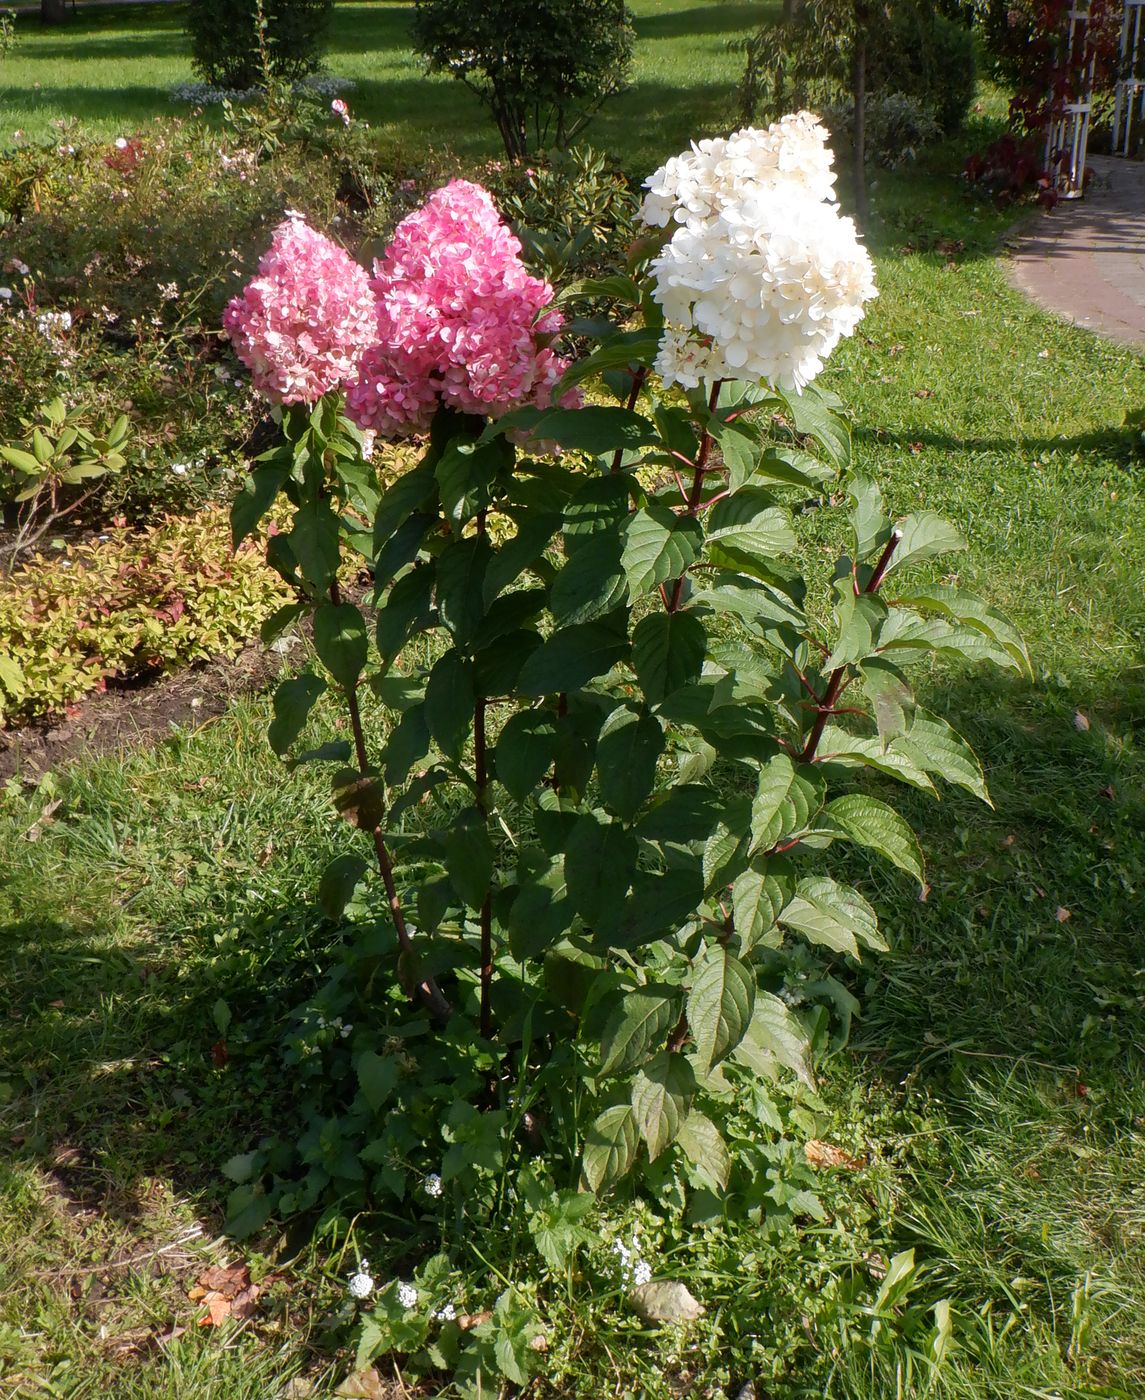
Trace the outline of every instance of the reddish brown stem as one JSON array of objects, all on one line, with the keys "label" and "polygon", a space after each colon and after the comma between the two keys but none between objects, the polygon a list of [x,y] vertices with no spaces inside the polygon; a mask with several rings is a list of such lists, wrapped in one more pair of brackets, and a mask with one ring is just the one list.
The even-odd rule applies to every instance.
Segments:
[{"label": "reddish brown stem", "polygon": [[[490,890],[484,897],[480,911],[481,964],[480,969],[480,1035],[489,1040],[493,1033],[491,998],[493,972],[492,911]],[[476,791],[476,805],[483,818],[488,818],[488,792],[489,780],[487,759],[486,718],[487,700],[483,697],[477,697],[474,708],[474,775]],[[482,511],[477,516],[478,532],[483,536],[486,531],[486,512]]]},{"label": "reddish brown stem", "polygon": [[[816,719],[801,755],[801,761],[807,763],[813,762],[828,719],[834,711],[834,707],[844,683],[848,667],[845,663],[832,672],[826,690],[819,705]],[[875,593],[880,585],[890,564],[895,549],[901,538],[901,532],[897,529],[892,531],[890,538],[863,592],[870,594]]]},{"label": "reddish brown stem", "polygon": [[[413,962],[413,945],[397,889],[392,862],[379,824],[370,833],[400,949]],[[364,775],[369,765],[357,688],[345,688],[345,694],[359,771]],[[444,1023],[451,1015],[451,1008],[434,979],[429,977],[417,984],[417,993],[435,1020]],[[342,600],[336,579],[331,583],[329,593],[332,602],[336,605]]]},{"label": "reddish brown stem", "polygon": [[[648,373],[646,366],[639,366],[633,374],[633,381],[626,406],[629,413],[634,410]],[[618,448],[614,455],[611,467],[611,473],[615,474],[620,471],[624,448]]]},{"label": "reddish brown stem", "polygon": [[679,1051],[687,1039],[689,1034],[686,1010],[681,1012],[680,1018],[667,1039],[666,1049],[673,1054]]},{"label": "reddish brown stem", "polygon": [[[686,502],[686,516],[695,517],[699,512],[702,500],[703,483],[712,446],[713,438],[707,426],[705,427],[695,465],[691,490]],[[667,605],[667,611],[674,612],[679,609],[683,591],[685,577],[683,573],[674,583]],[[709,398],[709,414],[714,414],[722,381],[716,380],[713,384]]]}]

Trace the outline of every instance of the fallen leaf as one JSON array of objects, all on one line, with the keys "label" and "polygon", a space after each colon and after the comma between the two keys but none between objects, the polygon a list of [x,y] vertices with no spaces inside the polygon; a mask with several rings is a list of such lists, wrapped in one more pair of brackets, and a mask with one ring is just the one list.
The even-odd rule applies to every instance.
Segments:
[{"label": "fallen leaf", "polygon": [[918,902],[927,902],[931,891],[931,887],[927,882],[923,881],[919,887]]},{"label": "fallen leaf", "polygon": [[1055,915],[1057,922],[1063,923],[1069,920],[1072,916],[1071,911],[1063,906],[1058,906]]},{"label": "fallen leaf", "polygon": [[676,1281],[652,1281],[632,1289],[628,1296],[633,1308],[647,1322],[680,1322],[697,1320],[704,1312],[704,1308],[693,1296],[684,1284]]},{"label": "fallen leaf", "polygon": [[229,1053],[225,1041],[221,1039],[213,1044],[211,1048],[211,1057],[213,1065],[217,1068],[222,1068],[227,1065],[229,1058]]},{"label": "fallen leaf", "polygon": [[1004,838],[1001,844],[1005,848],[1009,848],[1014,845],[1016,838],[1012,833]]},{"label": "fallen leaf", "polygon": [[546,1333],[540,1332],[531,1339],[529,1345],[532,1350],[541,1353],[547,1352],[549,1348],[549,1343]]},{"label": "fallen leaf", "polygon": [[1090,729],[1090,722],[1087,716],[1079,710],[1074,713],[1073,720],[1074,728],[1080,732],[1088,732]]},{"label": "fallen leaf", "polygon": [[862,1161],[850,1155],[836,1145],[820,1140],[810,1140],[804,1144],[804,1155],[809,1164],[815,1168],[832,1167],[844,1167],[853,1171],[862,1166]]},{"label": "fallen leaf", "polygon": [[466,1314],[457,1318],[457,1324],[461,1331],[471,1330],[491,1320],[493,1315],[489,1309],[475,1314]]},{"label": "fallen leaf", "polygon": [[924,444],[919,441],[914,441],[909,444],[909,449],[912,455],[920,455],[924,449]]},{"label": "fallen leaf", "polygon": [[893,356],[897,355],[902,352],[903,348],[902,344],[895,343],[889,347],[887,353]]},{"label": "fallen leaf", "polygon": [[350,1374],[336,1389],[334,1395],[351,1400],[389,1400],[393,1389],[384,1384],[377,1370],[373,1367]]},{"label": "fallen leaf", "polygon": [[922,388],[914,391],[914,396],[921,399],[931,399],[934,395],[934,391],[927,388]]},{"label": "fallen leaf", "polygon": [[1113,784],[1109,784],[1102,788],[1099,793],[1100,796],[1110,801],[1116,800],[1116,790]]}]

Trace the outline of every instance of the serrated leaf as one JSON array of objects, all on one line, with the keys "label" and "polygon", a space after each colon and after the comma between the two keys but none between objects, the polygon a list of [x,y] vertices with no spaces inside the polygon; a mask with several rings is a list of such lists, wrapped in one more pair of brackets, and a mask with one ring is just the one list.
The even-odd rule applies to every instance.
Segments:
[{"label": "serrated leaf", "polygon": [[655,501],[632,513],[627,519],[622,560],[630,591],[634,599],[658,585],[680,577],[699,557],[703,543],[703,529],[695,518],[678,516],[664,504]]},{"label": "serrated leaf", "polygon": [[950,523],[932,511],[923,511],[906,516],[896,527],[900,537],[884,575],[888,575],[907,563],[918,563],[951,552],[965,550],[968,546],[962,534]]},{"label": "serrated leaf", "polygon": [[524,800],[534,789],[553,763],[556,751],[556,731],[553,716],[547,711],[521,711],[508,720],[497,740],[494,759],[497,778],[517,801]]},{"label": "serrated leaf", "polygon": [[684,1056],[662,1050],[640,1068],[631,1084],[631,1103],[636,1127],[647,1146],[650,1160],[655,1160],[677,1136],[691,1103],[696,1088],[694,1072]]},{"label": "serrated leaf", "polygon": [[622,706],[605,722],[597,746],[596,763],[601,799],[608,809],[623,819],[631,819],[652,791],[655,782],[657,762],[664,748],[664,734],[660,722],[650,715],[638,715]]},{"label": "serrated leaf", "polygon": [[327,864],[320,879],[318,890],[318,902],[324,913],[333,920],[340,919],[358,884],[368,868],[368,862],[359,855],[346,853],[336,857]]},{"label": "serrated leaf", "polygon": [[394,583],[387,594],[385,605],[377,612],[376,627],[376,642],[378,650],[384,662],[391,662],[414,632],[424,630],[430,625],[434,571],[430,566],[416,567]]},{"label": "serrated leaf", "polygon": [[907,725],[907,710],[914,706],[914,694],[902,673],[891,663],[884,658],[868,657],[861,666],[861,677],[864,691],[871,703],[880,738],[885,746],[894,737],[905,732]]},{"label": "serrated leaf", "polygon": [[922,767],[905,751],[898,748],[894,742],[885,747],[877,737],[853,735],[835,725],[827,724],[822,732],[817,759],[818,764],[836,763],[845,765],[869,767],[929,793],[935,793],[933,784]]},{"label": "serrated leaf", "polygon": [[897,601],[902,605],[936,613],[967,628],[980,632],[994,642],[1002,652],[1001,664],[1013,666],[1029,676],[1033,672],[1022,636],[1003,614],[968,592],[947,585],[935,584],[924,587],[911,586],[906,593],[898,592]]},{"label": "serrated leaf", "polygon": [[434,468],[443,510],[456,531],[490,504],[493,486],[500,472],[511,464],[514,450],[502,436],[481,445],[456,437],[450,440]]},{"label": "serrated leaf", "polygon": [[452,543],[441,553],[436,566],[436,598],[440,617],[458,644],[464,646],[470,641],[484,615],[483,586],[485,571],[493,554],[487,536],[476,535]]},{"label": "serrated leaf", "polygon": [[839,626],[839,632],[833,651],[823,664],[823,670],[830,672],[842,666],[863,661],[876,651],[882,626],[888,611],[886,603],[877,596],[865,593],[855,596],[848,586],[836,605],[836,614]]},{"label": "serrated leaf", "polygon": [[323,498],[316,502],[303,504],[297,508],[288,538],[292,550],[305,578],[319,594],[326,594],[336,575],[340,557],[340,530],[339,521],[327,500]]},{"label": "serrated leaf", "polygon": [[692,1108],[680,1127],[677,1138],[678,1144],[694,1167],[718,1190],[726,1189],[731,1169],[731,1161],[722,1136],[714,1123],[698,1110]]},{"label": "serrated leaf", "polygon": [[817,781],[799,771],[791,757],[783,752],[777,754],[761,769],[756,793],[752,801],[750,854],[769,851],[785,838],[807,828],[822,799],[821,789]]},{"label": "serrated leaf", "polygon": [[821,822],[828,830],[837,830],[856,843],[877,851],[898,867],[923,882],[923,857],[916,836],[905,820],[892,808],[880,800],[859,794],[849,794],[829,802],[823,811]]},{"label": "serrated leaf", "polygon": [[439,658],[431,671],[426,684],[424,713],[429,732],[444,754],[459,760],[472,728],[474,717],[475,696],[472,663],[455,649],[450,649]]},{"label": "serrated leaf", "polygon": [[[879,931],[877,915],[867,900],[853,887],[843,885],[827,877],[809,877],[800,881],[796,888],[796,895],[821,910],[829,913],[851,933],[861,944],[878,951],[887,951],[888,946]],[[780,921],[796,928],[787,917],[787,908],[780,915]]]},{"label": "serrated leaf", "polygon": [[550,588],[549,605],[557,627],[590,621],[610,613],[627,601],[628,585],[621,563],[621,539],[611,531],[600,531],[593,534],[571,556],[557,574]]},{"label": "serrated leaf", "polygon": [[445,869],[453,888],[468,907],[475,910],[480,908],[489,890],[492,877],[494,854],[484,818],[472,807],[454,818],[443,839]]},{"label": "serrated leaf", "polygon": [[354,690],[367,661],[368,643],[365,620],[357,607],[350,603],[323,603],[315,611],[313,621],[314,646],[319,658],[338,684],[347,690]]},{"label": "serrated leaf", "polygon": [[582,1158],[582,1174],[587,1187],[595,1192],[605,1185],[626,1175],[635,1160],[638,1143],[638,1135],[630,1104],[609,1107],[596,1118],[587,1133]]},{"label": "serrated leaf", "polygon": [[522,573],[539,559],[561,526],[562,517],[554,511],[544,512],[532,512],[519,521],[517,533],[496,550],[486,569],[483,586],[483,601],[487,609],[501,591],[519,578]]},{"label": "serrated leaf", "polygon": [[624,900],[635,872],[637,851],[635,840],[620,825],[601,821],[593,814],[585,813],[575,818],[565,851],[565,874],[570,898],[575,909],[592,928],[606,929],[614,926],[619,918]]},{"label": "serrated leaf", "polygon": [[733,491],[737,490],[751,478],[759,462],[762,450],[758,436],[745,423],[729,423],[720,419],[713,423],[712,431],[719,445],[724,464],[728,473],[728,485]]},{"label": "serrated leaf", "polygon": [[519,409],[505,416],[493,426],[500,431],[522,429],[535,441],[556,443],[567,450],[583,451],[595,456],[610,455],[618,448],[633,449],[657,443],[658,438],[654,424],[642,416],[625,408],[590,405],[579,409]]},{"label": "serrated leaf", "polygon": [[632,485],[626,473],[587,478],[565,505],[563,521],[563,541],[566,555],[571,558],[578,550],[586,546],[592,536],[600,532],[606,532],[620,536],[629,516]]},{"label": "serrated leaf", "polygon": [[900,754],[917,766],[967,790],[992,807],[981,764],[967,742],[944,720],[921,707],[916,707],[906,733],[893,739],[890,745],[891,751]]},{"label": "serrated leaf", "polygon": [[755,976],[749,969],[719,944],[709,946],[696,964],[687,1003],[687,1015],[699,1065],[706,1072],[728,1056],[743,1037],[752,1016],[756,992]]},{"label": "serrated leaf", "polygon": [[751,555],[762,555],[766,560],[795,549],[796,540],[789,513],[785,508],[776,505],[770,492],[762,487],[743,487],[719,502],[707,515],[707,541],[709,546],[715,544]]},{"label": "serrated leaf", "polygon": [[327,687],[325,680],[309,672],[281,683],[276,690],[273,701],[274,717],[268,728],[268,740],[273,751],[280,757],[286,753],[302,731],[312,708]]},{"label": "serrated leaf", "polygon": [[628,654],[628,640],[610,627],[598,622],[588,622],[562,628],[552,634],[529,658],[522,670],[518,684],[520,694],[528,696],[578,690],[596,676],[604,674]]},{"label": "serrated leaf", "polygon": [[854,477],[848,482],[847,489],[853,503],[848,516],[855,534],[855,559],[862,562],[881,551],[890,537],[891,525],[886,513],[881,493],[875,482],[863,477]]},{"label": "serrated leaf", "polygon": [[735,1059],[762,1075],[773,1078],[775,1062],[790,1069],[809,1087],[815,1088],[810,1065],[810,1043],[806,1032],[795,1015],[780,998],[769,992],[760,991],[757,995],[754,1011],[743,1040],[735,1053]]},{"label": "serrated leaf", "polygon": [[764,868],[752,867],[740,874],[732,888],[732,918],[741,954],[745,955],[772,931],[788,896],[789,884]]},{"label": "serrated leaf", "polygon": [[840,411],[841,403],[835,395],[811,383],[798,393],[778,389],[774,391],[784,404],[798,434],[812,437],[836,466],[843,470],[849,465],[851,457],[851,433],[849,423]]},{"label": "serrated leaf", "polygon": [[575,912],[568,898],[563,872],[563,862],[558,860],[543,874],[521,884],[510,908],[508,918],[509,947],[514,957],[521,961],[541,956],[563,937],[574,921]]},{"label": "serrated leaf", "polygon": [[400,1071],[398,1061],[393,1057],[379,1055],[372,1051],[366,1051],[356,1059],[355,1070],[363,1096],[371,1109],[376,1113],[387,1102],[397,1084]]},{"label": "serrated leaf", "polygon": [[601,1064],[598,1072],[601,1076],[622,1073],[641,1061],[650,1046],[662,1043],[679,1016],[679,994],[676,989],[655,983],[624,991],[623,998],[609,1016],[601,1033]]},{"label": "serrated leaf", "polygon": [[702,672],[707,646],[707,633],[697,613],[686,609],[672,613],[662,612],[653,613],[641,619],[632,632],[632,663],[642,690],[650,703],[655,704],[682,687],[698,679]]}]

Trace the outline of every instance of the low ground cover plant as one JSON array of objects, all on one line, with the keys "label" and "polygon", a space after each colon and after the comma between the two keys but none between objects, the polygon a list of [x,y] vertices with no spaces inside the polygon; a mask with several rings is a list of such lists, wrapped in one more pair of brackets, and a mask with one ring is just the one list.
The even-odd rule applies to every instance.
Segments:
[{"label": "low ground cover plant", "polygon": [[[903,668],[937,653],[1029,668],[1022,640],[1001,614],[925,566],[964,543],[948,522],[925,510],[892,521],[875,483],[850,473],[850,434],[839,404],[812,383],[874,292],[870,259],[834,204],[825,130],[806,113],[676,156],[647,181],[643,239],[625,275],[570,287],[566,297],[609,297],[619,311],[592,353],[571,364],[555,351],[565,317],[480,188],[454,181],[402,223],[372,277],[301,221],[286,222],[225,323],[258,388],[277,405],[283,440],[257,462],[231,515],[240,542],[283,493],[294,520],[271,540],[267,558],[298,594],[268,631],[310,615],[320,665],[277,689],[269,743],[293,764],[330,764],[334,806],[366,839],[327,865],[318,895],[330,917],[346,922],[344,950],[329,982],[298,1012],[285,1045],[307,1124],[298,1139],[270,1135],[229,1164],[232,1230],[249,1234],[277,1215],[318,1210],[330,1230],[351,1214],[448,1194],[469,1220],[493,1220],[524,1194],[542,1256],[563,1270],[581,1243],[586,1197],[630,1176],[660,1192],[726,1194],[740,1212],[815,1213],[795,1176],[777,1182],[768,1128],[781,1122],[765,1084],[790,1078],[813,1090],[816,1058],[858,1009],[832,962],[884,946],[873,905],[850,883],[837,846],[873,851],[921,882],[923,857],[909,825],[864,779],[879,774],[931,793],[940,778],[988,800],[981,766],[963,739],[915,700]],[[534,1302],[509,1289],[473,1330],[416,1306],[445,1287],[452,1264],[410,1244],[418,1281],[388,1285],[365,1318],[358,1354],[416,1353],[413,1366],[448,1368],[468,1394],[492,1374],[526,1382],[539,1335]],[[832,491],[848,503],[849,540],[830,578],[806,578],[793,559]],[[424,458],[380,494],[367,453],[370,438],[427,432]],[[374,580],[375,619],[342,597],[337,576],[344,550],[364,558]],[[306,722],[324,694],[346,708],[350,737],[316,735]],[[632,1265],[633,1300],[661,1320],[665,1285]],[[394,717],[372,752],[364,718],[370,695]],[[826,592],[833,621],[814,622],[805,604]]]},{"label": "low ground cover plant", "polygon": [[283,585],[252,544],[231,553],[221,513],[216,506],[190,518],[171,517],[143,530],[113,523],[104,534],[26,559],[0,585],[0,726],[60,713],[110,681],[162,673],[179,666],[237,652],[284,599]]}]

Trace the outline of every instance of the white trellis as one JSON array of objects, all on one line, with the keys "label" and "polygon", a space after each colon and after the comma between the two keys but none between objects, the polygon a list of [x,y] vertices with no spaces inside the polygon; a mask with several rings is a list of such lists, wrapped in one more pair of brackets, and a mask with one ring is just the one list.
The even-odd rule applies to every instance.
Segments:
[{"label": "white trellis", "polygon": [[1112,126],[1112,150],[1115,155],[1128,156],[1134,151],[1138,142],[1141,123],[1145,122],[1145,44],[1142,31],[1145,27],[1145,0],[1122,0],[1124,4]]},{"label": "white trellis", "polygon": [[[1058,197],[1068,199],[1080,198],[1084,192],[1086,158],[1091,117],[1095,58],[1088,41],[1090,0],[1075,0],[1065,19],[1061,40],[1067,75],[1063,93],[1051,94],[1051,101],[1055,114],[1047,132],[1045,163],[1052,176]],[[1138,5],[1145,4],[1145,0],[1133,0]]]}]

